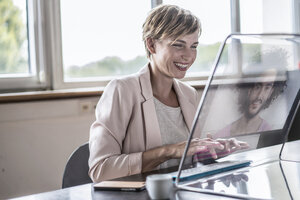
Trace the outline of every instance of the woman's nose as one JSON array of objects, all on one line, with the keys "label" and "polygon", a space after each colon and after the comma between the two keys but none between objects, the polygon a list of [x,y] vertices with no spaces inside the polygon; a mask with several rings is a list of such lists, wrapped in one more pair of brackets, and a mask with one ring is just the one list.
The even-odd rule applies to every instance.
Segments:
[{"label": "woman's nose", "polygon": [[187,49],[186,48],[183,52],[182,57],[185,61],[189,61],[189,59],[191,59],[193,55],[193,50]]}]

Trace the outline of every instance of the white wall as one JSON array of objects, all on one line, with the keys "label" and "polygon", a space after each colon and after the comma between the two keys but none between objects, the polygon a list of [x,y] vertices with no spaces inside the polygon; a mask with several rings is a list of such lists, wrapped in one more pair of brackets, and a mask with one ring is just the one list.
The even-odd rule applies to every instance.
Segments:
[{"label": "white wall", "polygon": [[[90,124],[91,125],[95,118],[94,113],[94,108],[100,97],[94,97],[92,98],[80,98],[65,100],[57,100],[16,103],[0,104],[0,199],[10,198],[61,189],[62,179],[64,168],[69,157],[75,148],[88,141]],[[200,96],[202,90],[198,90]]]},{"label": "white wall", "polygon": [[94,119],[94,105],[98,102],[98,97],[88,98],[62,100],[28,102],[22,103],[0,104],[0,199],[9,198],[59,189],[61,188],[63,171],[69,156],[76,147],[88,141],[89,133],[89,128]]}]

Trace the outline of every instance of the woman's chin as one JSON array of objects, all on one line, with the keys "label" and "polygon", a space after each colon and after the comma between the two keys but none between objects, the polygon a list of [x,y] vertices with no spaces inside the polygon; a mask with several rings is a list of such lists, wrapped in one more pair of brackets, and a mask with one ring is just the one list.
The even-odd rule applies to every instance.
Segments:
[{"label": "woman's chin", "polygon": [[186,73],[186,72],[183,73],[182,71],[181,73],[176,75],[175,78],[178,79],[183,79],[185,77]]}]

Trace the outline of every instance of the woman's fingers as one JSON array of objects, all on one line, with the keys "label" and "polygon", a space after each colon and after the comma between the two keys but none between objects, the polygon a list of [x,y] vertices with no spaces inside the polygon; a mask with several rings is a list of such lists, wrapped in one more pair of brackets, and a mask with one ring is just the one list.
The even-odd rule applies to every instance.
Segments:
[{"label": "woman's fingers", "polygon": [[208,151],[208,150],[207,146],[202,144],[201,141],[203,141],[197,138],[194,139],[192,139],[188,152],[188,156],[189,154],[190,156],[195,154],[198,153],[203,153]]},{"label": "woman's fingers", "polygon": [[207,138],[213,139],[213,137],[211,133],[207,133]]},{"label": "woman's fingers", "polygon": [[217,139],[217,141],[218,141],[224,145],[225,147],[225,149],[228,153],[243,149],[249,148],[249,146],[247,142],[240,141],[234,138],[231,138],[227,139]]},{"label": "woman's fingers", "polygon": [[217,154],[215,150],[215,148],[211,147],[210,149],[209,147],[209,152],[212,157],[212,158],[217,159],[218,158]]},{"label": "woman's fingers", "polygon": [[224,151],[229,152],[230,152],[231,148],[231,145],[229,141],[225,139],[220,139],[216,140],[218,141],[222,144],[223,144],[225,148]]},{"label": "woman's fingers", "polygon": [[224,145],[217,141],[215,141],[211,139],[198,139],[194,140],[193,139],[193,143],[191,146],[192,149],[192,146],[200,147],[204,147],[206,148],[196,149],[196,151],[192,153],[197,155],[197,159],[201,160],[209,158],[212,158],[217,159],[218,157],[216,152],[218,151],[216,150],[222,150],[225,148]]},{"label": "woman's fingers", "polygon": [[240,145],[242,149],[245,149],[250,147],[248,143],[246,142],[240,141]]},{"label": "woman's fingers", "polygon": [[[187,155],[190,156],[196,154],[197,154],[198,159],[202,159],[201,160],[210,158],[217,159],[218,157],[222,157],[227,155],[231,152],[233,152],[239,149],[241,149],[248,148],[248,144],[244,142],[239,141],[234,138],[226,139],[219,139],[215,140],[211,138],[205,138],[201,139],[197,138],[193,138],[191,141]],[[174,158],[178,158],[182,157],[186,144],[186,142],[180,142],[182,143],[178,143],[171,146],[172,150],[171,151],[175,152],[172,157]]]},{"label": "woman's fingers", "polygon": [[240,141],[234,138],[226,139],[218,139],[216,140],[212,139],[210,134],[207,134],[208,138],[201,139],[197,138],[192,139],[189,150],[188,155],[198,154],[197,155],[198,160],[202,160],[210,158],[216,159],[219,157],[223,157],[231,153],[241,149],[249,148],[249,145],[245,142]]},{"label": "woman's fingers", "polygon": [[234,138],[230,138],[229,140],[233,145],[236,149],[241,149],[241,148],[240,144],[238,140]]},{"label": "woman's fingers", "polygon": [[197,153],[202,152],[207,152],[208,150],[209,149],[205,146],[197,146],[197,150],[196,151]]}]

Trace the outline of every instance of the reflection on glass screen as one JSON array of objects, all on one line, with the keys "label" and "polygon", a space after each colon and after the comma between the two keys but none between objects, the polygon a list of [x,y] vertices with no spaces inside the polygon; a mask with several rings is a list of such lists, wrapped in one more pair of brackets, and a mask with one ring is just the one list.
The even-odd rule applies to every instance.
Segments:
[{"label": "reflection on glass screen", "polygon": [[[219,59],[200,112],[196,130],[194,133],[193,138],[199,137],[204,138],[208,136],[215,138],[235,138],[247,142],[250,146],[249,150],[282,143],[284,141],[286,132],[284,128],[289,122],[288,117],[300,86],[299,69],[299,63],[300,41],[298,37],[291,35],[235,35],[228,38]],[[202,160],[208,158],[205,155]]]}]

